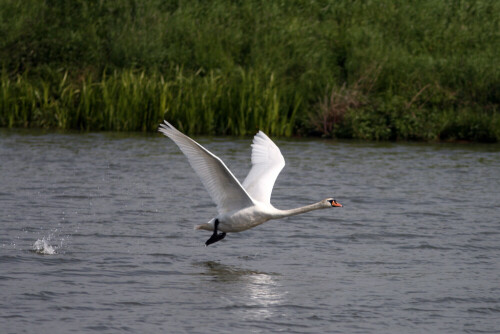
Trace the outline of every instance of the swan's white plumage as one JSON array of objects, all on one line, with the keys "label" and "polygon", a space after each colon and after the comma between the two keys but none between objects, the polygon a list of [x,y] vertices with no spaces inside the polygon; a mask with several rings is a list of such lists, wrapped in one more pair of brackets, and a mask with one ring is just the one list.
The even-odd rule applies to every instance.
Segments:
[{"label": "swan's white plumage", "polygon": [[196,142],[179,131],[166,121],[160,125],[159,131],[174,141],[188,159],[190,164],[197,174],[213,200],[216,203],[219,214],[223,214],[229,212],[239,210],[254,205],[254,202],[247,192],[236,178],[221,160]]},{"label": "swan's white plumage", "polygon": [[216,237],[215,221],[219,221],[218,230],[224,232],[240,232],[261,224],[271,219],[277,219],[319,209],[343,206],[332,198],[328,198],[313,204],[293,209],[285,210],[276,209],[270,202],[271,194],[274,184],[279,174],[285,165],[284,159],[279,149],[269,137],[259,130],[253,141],[251,161],[253,166],[242,185],[220,159],[193,140],[176,129],[165,120],[164,124],[160,124],[159,131],[174,141],[188,159],[190,164],[197,174],[213,200],[217,204],[218,215],[207,223],[195,226],[196,229],[214,231],[212,238],[208,240],[206,244],[215,237],[217,241],[222,239]]},{"label": "swan's white plumage", "polygon": [[251,197],[255,200],[265,203],[270,204],[271,193],[275,182],[279,174],[286,164],[280,150],[270,138],[261,131],[259,131],[255,136],[253,140],[251,157],[252,167],[249,173],[243,182],[243,186]]}]

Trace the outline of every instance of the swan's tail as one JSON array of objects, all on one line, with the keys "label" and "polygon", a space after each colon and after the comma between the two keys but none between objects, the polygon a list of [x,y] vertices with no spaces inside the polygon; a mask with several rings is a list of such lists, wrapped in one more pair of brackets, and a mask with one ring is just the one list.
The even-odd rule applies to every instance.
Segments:
[{"label": "swan's tail", "polygon": [[196,230],[202,230],[213,231],[214,229],[214,224],[215,218],[213,218],[207,223],[197,225],[193,228]]}]

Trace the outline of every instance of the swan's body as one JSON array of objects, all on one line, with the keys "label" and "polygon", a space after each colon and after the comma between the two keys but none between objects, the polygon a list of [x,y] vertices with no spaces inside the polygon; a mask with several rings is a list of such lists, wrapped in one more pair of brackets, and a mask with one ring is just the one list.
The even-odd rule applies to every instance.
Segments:
[{"label": "swan's body", "polygon": [[[159,131],[173,140],[187,157],[192,167],[198,175],[213,200],[217,204],[218,215],[207,223],[195,226],[195,229],[213,231],[212,237],[207,241],[207,245],[220,240],[224,237],[226,232],[240,232],[257,226],[271,219],[276,219],[294,215],[314,210],[342,206],[331,197],[314,204],[290,210],[281,210],[276,208],[270,203],[271,193],[275,182],[279,174],[285,165],[284,159],[278,147],[261,130],[254,136],[252,147],[252,167],[242,185],[221,160],[192,139],[180,132],[166,121],[160,125]],[[222,230],[223,234],[217,234],[217,230]]]}]

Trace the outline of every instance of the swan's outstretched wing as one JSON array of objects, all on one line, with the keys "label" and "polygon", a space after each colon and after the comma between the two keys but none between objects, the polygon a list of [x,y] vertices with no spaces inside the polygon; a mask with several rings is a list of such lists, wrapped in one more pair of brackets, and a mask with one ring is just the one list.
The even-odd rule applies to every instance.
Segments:
[{"label": "swan's outstretched wing", "polygon": [[255,136],[253,140],[251,161],[253,166],[243,183],[243,186],[253,199],[266,203],[270,203],[271,194],[275,182],[279,174],[285,165],[285,161],[279,149],[271,139],[260,130]]},{"label": "swan's outstretched wing", "polygon": [[254,204],[252,199],[232,173],[219,158],[207,150],[195,141],[179,131],[165,120],[164,124],[160,124],[159,131],[174,141],[188,159],[190,164],[201,180],[213,200],[216,204],[219,213],[222,213],[244,208]]}]

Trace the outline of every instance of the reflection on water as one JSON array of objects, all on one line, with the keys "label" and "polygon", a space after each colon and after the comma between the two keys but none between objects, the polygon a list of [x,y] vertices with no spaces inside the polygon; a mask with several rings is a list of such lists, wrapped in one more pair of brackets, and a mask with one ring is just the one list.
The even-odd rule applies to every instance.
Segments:
[{"label": "reflection on water", "polygon": [[274,312],[271,306],[283,304],[285,295],[284,293],[280,293],[276,288],[277,283],[275,281],[272,276],[265,274],[251,276],[251,282],[248,286],[249,294],[250,299],[259,306],[258,308],[251,310],[246,315],[252,318],[268,318],[272,316]]},{"label": "reflection on water", "polygon": [[[275,277],[279,274],[272,273],[268,273],[247,269],[242,269],[231,265],[227,265],[212,261],[195,263],[194,266],[203,267],[207,270],[201,274],[211,277],[215,283],[224,283],[224,291],[230,290],[233,294],[228,300],[231,308],[237,309],[240,317],[244,319],[256,320],[270,318],[274,312],[273,306],[283,305],[285,301],[286,292],[281,291]],[[235,289],[239,292],[235,295]],[[216,287],[217,291],[221,287]]]}]

